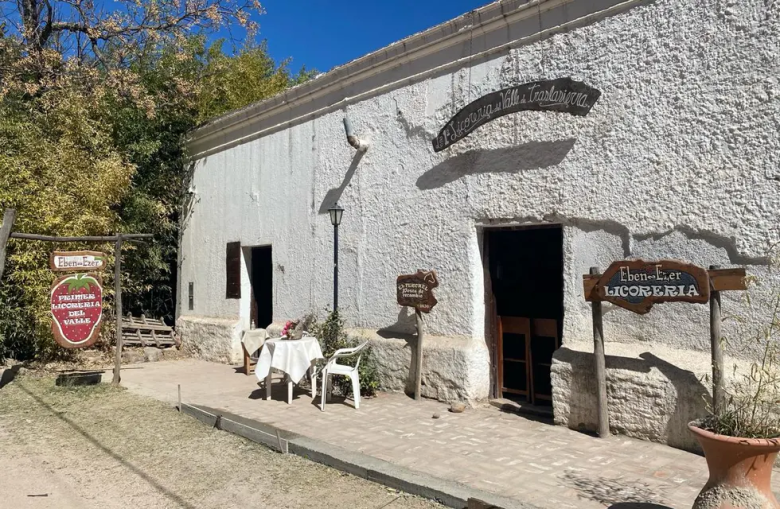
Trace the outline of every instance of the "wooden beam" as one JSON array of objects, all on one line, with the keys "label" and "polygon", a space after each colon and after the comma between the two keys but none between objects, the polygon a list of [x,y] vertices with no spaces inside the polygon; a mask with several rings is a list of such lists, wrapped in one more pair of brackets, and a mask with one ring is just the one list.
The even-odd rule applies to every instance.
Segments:
[{"label": "wooden beam", "polygon": [[421,395],[422,369],[423,363],[423,352],[424,330],[424,322],[420,309],[415,308],[417,328],[417,344],[415,360],[416,361],[415,378],[415,400],[421,400]]},{"label": "wooden beam", "polygon": [[[608,405],[606,383],[606,375],[604,342],[602,318],[602,302],[599,300],[594,300],[591,305],[592,309],[594,349],[594,362],[596,382],[597,396],[598,433],[601,438],[605,438],[609,436],[610,431],[609,424]],[[590,275],[601,277],[598,267],[590,267]]]},{"label": "wooden beam", "polygon": [[584,274],[583,277],[583,288],[585,300],[589,302],[594,300],[597,296],[594,291],[595,287],[600,277],[599,275]]},{"label": "wooden beam", "polygon": [[16,213],[15,209],[6,209],[4,213],[2,226],[0,226],[0,278],[2,278],[5,263],[7,242],[12,233],[13,225],[16,217]]},{"label": "wooden beam", "polygon": [[122,344],[123,339],[122,330],[122,306],[121,283],[121,251],[123,236],[119,235],[115,243],[115,302],[116,332],[115,339],[116,343],[115,358],[115,364],[112,383],[118,385],[121,380],[120,372],[121,366]]},{"label": "wooden beam", "polygon": [[[721,342],[722,337],[721,332],[721,302],[720,291],[716,290],[712,290],[710,294],[710,331],[713,379],[712,384],[713,410],[715,415],[719,416],[720,412],[723,408],[725,388],[723,379],[724,367],[723,353]],[[710,266],[710,272],[717,270],[717,266]]]},{"label": "wooden beam", "polygon": [[130,240],[146,238],[153,238],[153,234],[123,234],[111,236],[88,236],[62,237],[42,235],[21,233],[12,233],[10,237],[18,239],[43,241],[52,242],[117,242],[121,236],[121,240]]},{"label": "wooden beam", "polygon": [[712,269],[708,270],[710,279],[711,289],[715,291],[742,290],[746,290],[747,286],[745,279],[746,275],[746,272],[744,268],[732,268],[730,269]]}]

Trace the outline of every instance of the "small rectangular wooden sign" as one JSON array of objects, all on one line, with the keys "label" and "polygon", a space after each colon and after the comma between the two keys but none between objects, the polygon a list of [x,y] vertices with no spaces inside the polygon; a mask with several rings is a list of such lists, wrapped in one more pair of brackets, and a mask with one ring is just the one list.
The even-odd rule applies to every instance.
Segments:
[{"label": "small rectangular wooden sign", "polygon": [[640,314],[646,314],[655,303],[678,301],[696,303],[705,303],[709,301],[710,284],[707,270],[690,264],[669,260],[647,262],[642,260],[624,260],[613,262],[597,282],[595,289],[600,299]]},{"label": "small rectangular wooden sign", "polygon": [[106,256],[103,252],[87,251],[53,251],[50,256],[50,268],[54,271],[76,271],[83,270],[87,271],[102,270],[106,267]]}]

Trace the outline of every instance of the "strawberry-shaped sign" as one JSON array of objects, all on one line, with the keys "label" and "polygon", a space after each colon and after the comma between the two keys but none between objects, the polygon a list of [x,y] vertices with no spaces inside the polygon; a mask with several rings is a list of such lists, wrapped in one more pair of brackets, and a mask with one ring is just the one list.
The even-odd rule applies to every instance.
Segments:
[{"label": "strawberry-shaped sign", "polygon": [[99,333],[102,316],[102,288],[99,276],[92,274],[75,274],[58,278],[53,284],[51,291],[52,332],[57,343],[64,348],[83,348],[92,345],[97,339]]}]

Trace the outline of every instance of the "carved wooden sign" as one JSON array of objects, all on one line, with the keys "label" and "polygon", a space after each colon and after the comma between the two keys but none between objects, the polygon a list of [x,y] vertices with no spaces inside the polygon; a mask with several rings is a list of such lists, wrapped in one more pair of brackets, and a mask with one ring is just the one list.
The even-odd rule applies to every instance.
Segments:
[{"label": "carved wooden sign", "polygon": [[414,307],[427,314],[438,303],[433,293],[433,288],[438,287],[438,280],[435,271],[426,271],[418,270],[415,274],[398,276],[397,281],[397,301],[399,305]]},{"label": "carved wooden sign", "polygon": [[50,256],[50,268],[54,271],[104,270],[106,263],[106,257],[104,253],[93,251],[53,251]]},{"label": "carved wooden sign", "polygon": [[710,285],[707,270],[693,265],[671,260],[652,261],[634,260],[614,261],[596,283],[596,289],[601,300],[607,301],[634,312],[641,314],[647,313],[655,303],[683,301],[694,303],[707,303],[709,299]]},{"label": "carved wooden sign", "polygon": [[64,348],[84,348],[92,345],[98,339],[102,317],[102,282],[99,276],[92,274],[75,274],[58,277],[53,283],[50,294],[52,321],[52,332],[57,343]]},{"label": "carved wooden sign", "polygon": [[486,95],[465,106],[442,128],[437,136],[432,142],[434,151],[438,152],[461,140],[479,127],[499,117],[521,111],[548,111],[568,113],[579,116],[587,115],[600,96],[600,91],[581,82],[575,81],[570,77],[532,82],[500,90]]}]

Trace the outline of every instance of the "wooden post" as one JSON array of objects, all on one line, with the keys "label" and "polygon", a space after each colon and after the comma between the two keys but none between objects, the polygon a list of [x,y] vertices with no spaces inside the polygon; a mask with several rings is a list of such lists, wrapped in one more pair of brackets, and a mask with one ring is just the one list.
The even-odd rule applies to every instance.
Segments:
[{"label": "wooden post", "polygon": [[179,384],[177,385],[178,389],[178,411],[181,412],[182,410],[182,406],[181,389],[181,385]]},{"label": "wooden post", "polygon": [[116,327],[116,334],[115,339],[116,343],[115,364],[112,384],[119,384],[121,379],[120,375],[122,348],[122,308],[121,285],[121,248],[123,239],[121,233],[117,237],[115,245],[115,305]]},{"label": "wooden post", "polygon": [[[607,401],[604,342],[602,316],[602,301],[595,299],[591,302],[592,308],[593,331],[594,343],[594,358],[597,387],[597,401],[598,423],[599,427],[598,431],[600,438],[606,438],[609,434],[609,421]],[[599,275],[599,271],[598,267],[591,267],[589,273],[594,276]]]},{"label": "wooden post", "polygon": [[2,278],[4,271],[4,267],[6,255],[6,250],[7,242],[9,238],[15,221],[16,213],[15,209],[6,209],[4,213],[2,226],[0,226],[0,278]]},{"label": "wooden post", "polygon": [[[723,377],[724,367],[723,354],[721,346],[721,301],[720,292],[711,288],[710,295],[710,332],[712,363],[713,411],[716,416],[721,412],[724,395],[724,386]],[[709,270],[716,270],[720,268],[717,265],[712,265]]]},{"label": "wooden post", "polygon": [[421,385],[423,358],[424,323],[421,311],[415,307],[416,316],[417,330],[416,366],[415,375],[416,376],[415,387],[415,400],[421,400]]}]

